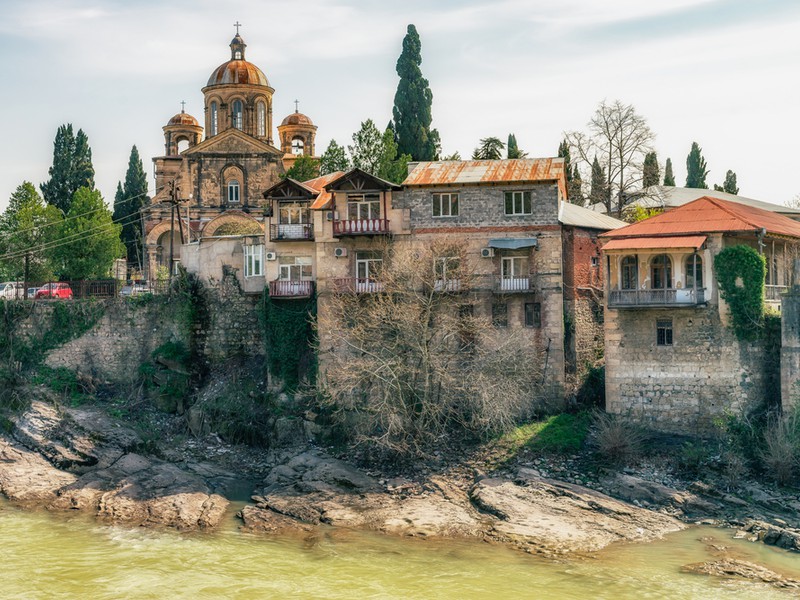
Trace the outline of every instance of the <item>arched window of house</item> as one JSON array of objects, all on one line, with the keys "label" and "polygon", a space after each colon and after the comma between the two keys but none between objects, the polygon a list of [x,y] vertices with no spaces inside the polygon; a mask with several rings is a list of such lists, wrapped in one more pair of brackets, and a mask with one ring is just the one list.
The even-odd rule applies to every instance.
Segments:
[{"label": "arched window of house", "polygon": [[650,265],[650,269],[651,289],[672,289],[672,264],[669,256],[662,254],[652,258]]},{"label": "arched window of house", "polygon": [[685,263],[686,281],[686,288],[692,288],[703,289],[703,272],[702,257],[696,253],[688,256]]},{"label": "arched window of house", "polygon": [[216,101],[212,101],[210,107],[210,135],[213,136],[218,133],[218,107]]},{"label": "arched window of house", "polygon": [[304,155],[304,141],[301,137],[296,137],[292,139],[291,149],[293,155]]},{"label": "arched window of house", "polygon": [[237,129],[243,129],[243,105],[241,100],[235,100],[232,105],[232,126]]},{"label": "arched window of house", "polygon": [[621,289],[633,290],[638,288],[638,261],[636,256],[629,255],[624,257],[621,262],[620,285]]},{"label": "arched window of house", "polygon": [[260,137],[266,137],[266,107],[265,103],[260,101],[257,105],[257,135]]},{"label": "arched window of house", "polygon": [[229,203],[239,203],[240,199],[240,185],[238,180],[233,179],[228,182],[227,187],[227,197]]}]

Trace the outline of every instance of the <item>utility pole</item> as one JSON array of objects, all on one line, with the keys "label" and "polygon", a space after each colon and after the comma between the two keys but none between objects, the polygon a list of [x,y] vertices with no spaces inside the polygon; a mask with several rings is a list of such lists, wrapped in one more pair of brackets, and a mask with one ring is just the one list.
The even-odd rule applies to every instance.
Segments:
[{"label": "utility pole", "polygon": [[170,289],[174,271],[174,245],[175,219],[176,207],[178,210],[178,221],[181,244],[185,243],[183,224],[178,205],[185,200],[179,199],[180,189],[177,185],[177,181],[173,179],[170,183],[170,199],[169,201],[171,205],[170,230],[169,270],[169,275]]}]

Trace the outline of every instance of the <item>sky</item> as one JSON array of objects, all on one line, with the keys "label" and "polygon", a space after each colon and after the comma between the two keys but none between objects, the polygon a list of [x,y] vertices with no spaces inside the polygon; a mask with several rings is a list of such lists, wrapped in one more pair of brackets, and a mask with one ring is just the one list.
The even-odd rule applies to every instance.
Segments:
[{"label": "sky", "polygon": [[203,123],[202,89],[213,69],[228,59],[236,20],[247,45],[247,59],[263,69],[274,89],[274,127],[294,109],[294,99],[318,127],[316,145],[320,154],[332,139],[345,146],[362,121],[372,118],[382,129],[389,121],[398,78],[394,69],[409,22],[416,25],[422,44],[422,70],[433,92],[433,124],[440,132],[443,153],[469,157],[481,137],[515,134],[520,148],[532,157],[554,156],[565,131],[582,130],[602,99],[632,104],[653,129],[660,163],[671,157],[679,186],[686,180],[685,160],[693,141],[699,142],[709,168],[708,184],[722,183],[728,168],[737,173],[741,195],[781,204],[800,195],[800,182],[795,178],[800,102],[800,3],[795,0],[475,0],[335,1],[215,0],[0,0],[0,89],[4,134],[0,143],[0,209],[22,181],[46,182],[57,128],[65,122],[88,133],[99,190],[112,202],[118,180],[124,179],[131,147],[137,145],[153,188],[152,157],[164,154],[163,126],[186,100],[186,111]]}]

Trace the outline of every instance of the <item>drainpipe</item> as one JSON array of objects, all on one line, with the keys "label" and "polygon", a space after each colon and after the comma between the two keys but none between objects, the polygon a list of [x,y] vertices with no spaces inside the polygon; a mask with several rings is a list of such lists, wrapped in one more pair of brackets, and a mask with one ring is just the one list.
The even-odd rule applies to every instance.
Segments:
[{"label": "drainpipe", "polygon": [[758,233],[758,242],[759,250],[760,254],[764,255],[764,250],[765,244],[763,240],[767,232],[766,228],[761,228],[759,232]]}]

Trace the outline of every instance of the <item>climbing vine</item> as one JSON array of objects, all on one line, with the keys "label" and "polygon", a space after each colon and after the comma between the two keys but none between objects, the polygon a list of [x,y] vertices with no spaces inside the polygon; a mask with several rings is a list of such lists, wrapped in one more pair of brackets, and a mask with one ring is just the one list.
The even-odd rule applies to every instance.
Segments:
[{"label": "climbing vine", "polygon": [[736,245],[724,249],[715,257],[714,268],[722,297],[727,303],[730,309],[734,331],[740,340],[749,340],[758,337],[763,329],[764,317],[764,287],[766,271],[766,263],[764,257],[751,247],[744,245]]},{"label": "climbing vine", "polygon": [[301,378],[306,375],[313,380],[315,373],[315,355],[313,346],[314,324],[316,317],[316,299],[312,297],[305,301],[295,300],[273,300],[265,292],[263,304],[262,320],[270,373],[282,380],[288,389],[296,388]]}]

